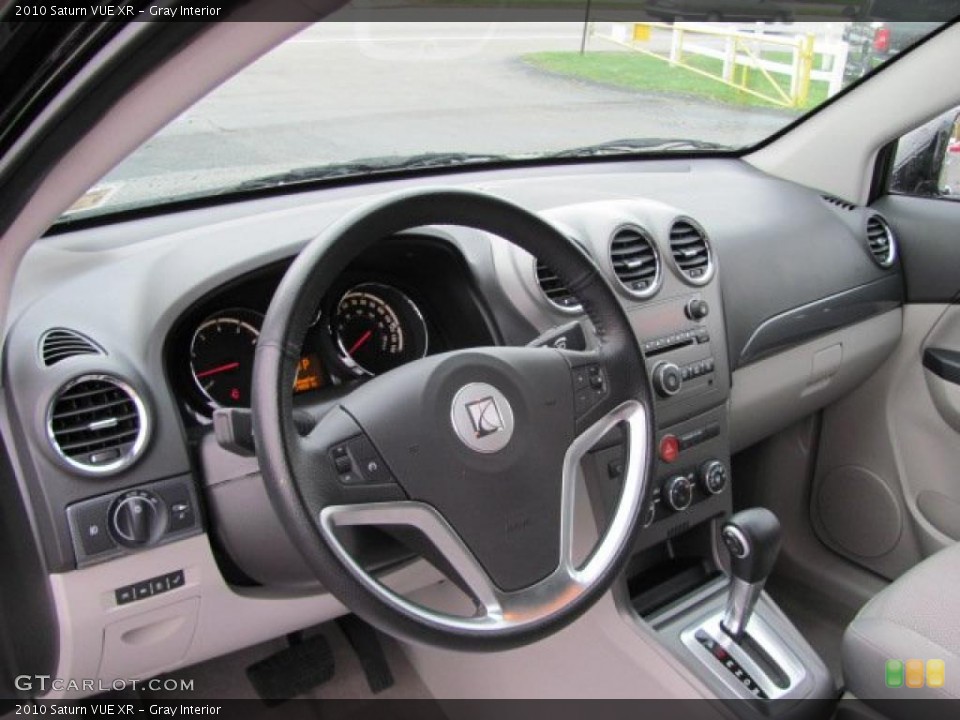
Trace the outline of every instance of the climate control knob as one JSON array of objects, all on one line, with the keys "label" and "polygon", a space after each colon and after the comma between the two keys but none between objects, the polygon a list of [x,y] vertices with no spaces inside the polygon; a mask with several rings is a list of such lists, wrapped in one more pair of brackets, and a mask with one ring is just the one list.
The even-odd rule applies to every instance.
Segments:
[{"label": "climate control knob", "polygon": [[662,494],[668,506],[676,512],[682,512],[688,508],[691,504],[693,495],[693,483],[685,476],[679,475],[671,478],[666,481],[663,487]]},{"label": "climate control knob", "polygon": [[723,491],[727,484],[728,479],[726,469],[722,462],[718,460],[712,460],[703,464],[700,469],[700,479],[703,489],[710,494],[718,494]]},{"label": "climate control knob", "polygon": [[119,544],[129,547],[142,547],[153,543],[162,536],[166,525],[166,509],[164,504],[155,494],[145,491],[139,490],[126,493],[117,498],[110,510],[109,521],[111,533]]},{"label": "climate control knob", "polygon": [[652,374],[654,387],[657,393],[662,397],[670,397],[677,394],[680,390],[682,386],[682,377],[680,368],[675,364],[671,362],[661,362],[655,366]]}]

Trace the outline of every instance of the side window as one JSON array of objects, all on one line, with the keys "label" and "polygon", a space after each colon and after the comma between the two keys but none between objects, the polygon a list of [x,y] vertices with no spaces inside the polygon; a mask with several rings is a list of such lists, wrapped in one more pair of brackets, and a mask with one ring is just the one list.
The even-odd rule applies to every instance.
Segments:
[{"label": "side window", "polygon": [[956,107],[900,138],[898,142],[889,188],[892,193],[960,201],[960,107]]}]

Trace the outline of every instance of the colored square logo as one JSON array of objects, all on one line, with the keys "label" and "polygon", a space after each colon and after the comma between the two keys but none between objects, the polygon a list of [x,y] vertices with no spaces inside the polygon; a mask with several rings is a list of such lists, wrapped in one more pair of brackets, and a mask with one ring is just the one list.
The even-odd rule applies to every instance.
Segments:
[{"label": "colored square logo", "polygon": [[943,660],[937,659],[927,660],[926,667],[926,683],[929,688],[943,688],[945,681],[945,664]]},{"label": "colored square logo", "polygon": [[908,688],[922,688],[924,685],[924,661],[917,659],[908,659],[905,664],[905,683]]},{"label": "colored square logo", "polygon": [[903,686],[904,682],[904,665],[902,661],[898,660],[887,660],[885,668],[885,683],[888,688],[898,688]]}]

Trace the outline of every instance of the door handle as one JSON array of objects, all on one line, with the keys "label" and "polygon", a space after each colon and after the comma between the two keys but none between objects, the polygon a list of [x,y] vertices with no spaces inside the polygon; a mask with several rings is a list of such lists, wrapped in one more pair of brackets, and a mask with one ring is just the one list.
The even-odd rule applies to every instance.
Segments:
[{"label": "door handle", "polygon": [[928,348],[924,350],[923,361],[923,366],[939,377],[951,383],[960,385],[960,351],[941,348]]}]

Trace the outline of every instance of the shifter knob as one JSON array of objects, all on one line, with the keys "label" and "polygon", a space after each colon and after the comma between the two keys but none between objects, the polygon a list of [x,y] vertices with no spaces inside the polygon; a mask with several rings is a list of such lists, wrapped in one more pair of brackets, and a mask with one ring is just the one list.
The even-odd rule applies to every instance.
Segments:
[{"label": "shifter knob", "polygon": [[757,507],[742,511],[734,515],[722,526],[721,537],[730,554],[730,563],[731,575],[748,583],[764,582],[770,575],[778,555],[781,541],[780,524],[776,516],[766,508]]},{"label": "shifter knob", "polygon": [[721,528],[721,537],[730,554],[730,567],[732,579],[730,593],[725,614],[721,626],[738,643],[745,632],[755,605],[774,566],[780,547],[781,538],[779,521],[772,512],[764,508],[753,508],[735,514]]}]

